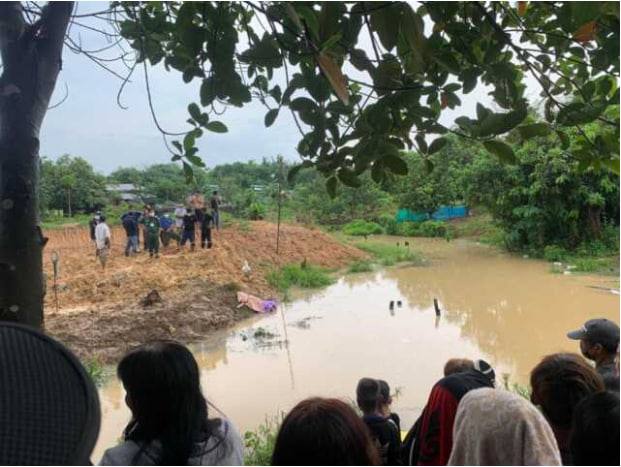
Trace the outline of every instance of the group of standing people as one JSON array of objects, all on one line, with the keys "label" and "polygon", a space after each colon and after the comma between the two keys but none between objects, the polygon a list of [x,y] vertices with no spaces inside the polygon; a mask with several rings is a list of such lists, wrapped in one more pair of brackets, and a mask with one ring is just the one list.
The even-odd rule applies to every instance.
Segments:
[{"label": "group of standing people", "polygon": [[[299,402],[284,418],[276,436],[271,465],[619,465],[619,368],[618,361],[619,327],[607,319],[589,320],[581,329],[568,334],[568,338],[579,340],[583,356],[595,362],[595,369],[580,354],[560,353],[545,356],[531,372],[530,380],[532,391],[530,398],[496,387],[495,370],[484,360],[450,359],[444,367],[444,376],[432,388],[422,413],[402,442],[399,416],[391,411],[390,387],[386,381],[373,378],[361,378],[356,389],[356,402],[363,415],[358,415],[352,405],[339,399],[314,397]],[[182,344],[166,341],[142,345],[125,356],[118,365],[118,374],[127,393],[126,401],[132,413],[121,443],[105,452],[99,465],[243,465],[243,442],[233,424],[225,418],[208,418],[208,403],[201,392],[198,366],[192,354]]]},{"label": "group of standing people", "polygon": [[[213,244],[212,237],[212,228],[219,229],[220,213],[219,213],[221,201],[217,191],[214,191],[209,201],[210,210],[203,206],[196,206],[180,207],[175,210],[175,220],[168,214],[157,217],[154,208],[150,205],[145,205],[143,211],[129,211],[122,216],[121,220],[127,239],[124,255],[129,256],[140,252],[140,233],[142,229],[144,251],[148,251],[150,257],[159,258],[160,241],[165,248],[174,240],[181,249],[186,243],[190,243],[190,249],[194,251],[196,244],[196,233],[197,225],[200,232],[200,243],[202,248],[211,248]],[[96,255],[105,269],[111,245],[111,232],[102,213],[98,211],[89,223],[91,239],[96,243]]]}]

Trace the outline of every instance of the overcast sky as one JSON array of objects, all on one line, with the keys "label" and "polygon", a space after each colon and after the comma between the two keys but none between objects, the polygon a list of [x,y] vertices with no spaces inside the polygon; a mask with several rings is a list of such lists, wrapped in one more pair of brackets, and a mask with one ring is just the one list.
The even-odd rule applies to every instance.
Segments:
[{"label": "overcast sky", "polygon": [[[49,110],[42,127],[40,155],[54,159],[65,153],[86,158],[97,170],[108,173],[121,166],[143,167],[154,163],[169,162],[170,156],[163,144],[162,137],[153,124],[149,110],[142,69],[138,68],[123,93],[122,101],[129,109],[123,110],[116,104],[116,97],[121,81],[100,68],[85,56],[65,48],[62,68],[51,104],[59,102],[68,91],[68,97],[60,106]],[[300,136],[289,112],[281,112],[272,128],[265,128],[263,121],[266,110],[262,105],[254,102],[241,109],[229,108],[224,115],[217,117],[228,126],[229,132],[225,134],[207,133],[198,141],[199,153],[209,167],[228,162],[254,160],[273,157],[279,154],[290,160],[298,159],[296,148]],[[150,81],[157,114],[164,128],[170,131],[187,131],[187,104],[198,99],[198,79],[187,85],[176,70],[166,72],[163,67],[150,68]],[[440,121],[449,126],[458,115],[474,116],[477,101],[492,107],[492,102],[485,89],[479,86],[467,96],[462,96],[462,107],[455,111],[445,110]],[[101,34],[73,26],[70,36],[80,41],[84,48],[96,48],[106,44]],[[78,12],[83,13],[97,9],[105,9],[108,4],[101,2],[78,2]],[[538,93],[533,85],[528,96],[533,97]],[[367,48],[362,41],[357,47]]]}]

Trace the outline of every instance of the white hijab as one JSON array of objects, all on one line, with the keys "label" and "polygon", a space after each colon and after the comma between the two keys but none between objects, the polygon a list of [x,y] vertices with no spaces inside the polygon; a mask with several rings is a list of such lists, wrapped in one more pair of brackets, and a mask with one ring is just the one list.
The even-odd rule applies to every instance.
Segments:
[{"label": "white hijab", "polygon": [[453,429],[453,446],[448,465],[562,465],[559,451],[555,437],[548,423],[536,408],[524,398],[504,390],[498,389],[482,388],[468,392],[459,403]]}]

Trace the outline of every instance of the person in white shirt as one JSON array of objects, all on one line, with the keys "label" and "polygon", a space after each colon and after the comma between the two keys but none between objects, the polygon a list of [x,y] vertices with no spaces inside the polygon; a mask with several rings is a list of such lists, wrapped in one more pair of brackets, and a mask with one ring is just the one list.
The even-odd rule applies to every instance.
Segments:
[{"label": "person in white shirt", "polygon": [[98,257],[103,269],[105,269],[106,264],[109,253],[111,242],[111,234],[110,230],[105,221],[105,217],[102,215],[100,218],[95,230],[96,256]]}]

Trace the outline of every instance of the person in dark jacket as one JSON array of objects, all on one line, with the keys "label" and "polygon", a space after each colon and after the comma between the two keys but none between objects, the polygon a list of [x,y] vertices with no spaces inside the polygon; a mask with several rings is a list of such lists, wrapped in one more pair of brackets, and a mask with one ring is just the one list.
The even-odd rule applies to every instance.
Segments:
[{"label": "person in dark jacket", "polygon": [[188,208],[183,218],[183,223],[181,239],[180,246],[183,247],[187,241],[190,241],[191,251],[194,251],[195,247],[195,233],[196,217],[192,209]]},{"label": "person in dark jacket", "polygon": [[201,214],[199,223],[201,228],[201,248],[208,248],[208,249],[212,247],[212,234],[211,230],[212,228],[213,218],[204,208],[200,210]]},{"label": "person in dark jacket", "polygon": [[597,371],[603,378],[608,390],[619,392],[619,374],[617,366],[615,362],[619,346],[620,338],[620,327],[614,322],[604,318],[588,320],[580,329],[567,333],[567,337],[571,339],[580,341],[580,349],[583,356],[588,359],[594,362]]},{"label": "person in dark jacket", "polygon": [[434,385],[422,414],[408,433],[403,443],[402,456],[403,465],[446,465],[451,454],[453,426],[457,409],[459,402],[465,394],[474,389],[494,386],[494,371],[486,364],[487,373],[474,369],[452,374],[441,379]]},{"label": "person in dark jacket", "polygon": [[138,228],[139,230],[137,219],[132,213],[126,213],[121,218],[123,227],[126,233],[127,241],[125,251],[125,256],[130,256],[131,253],[137,253],[138,249]]},{"label": "person in dark jacket", "polygon": [[382,465],[400,465],[400,455],[401,447],[400,432],[395,422],[381,413],[381,406],[383,398],[381,385],[378,380],[370,378],[362,378],[358,383],[356,391],[356,398],[358,406],[363,413],[362,419],[369,429],[373,439],[379,452]]},{"label": "person in dark jacket", "polygon": [[607,465],[616,466],[620,465],[620,427],[619,423],[620,409],[619,392],[606,391],[590,395],[581,401],[574,409],[570,439],[570,451],[574,465]]}]

